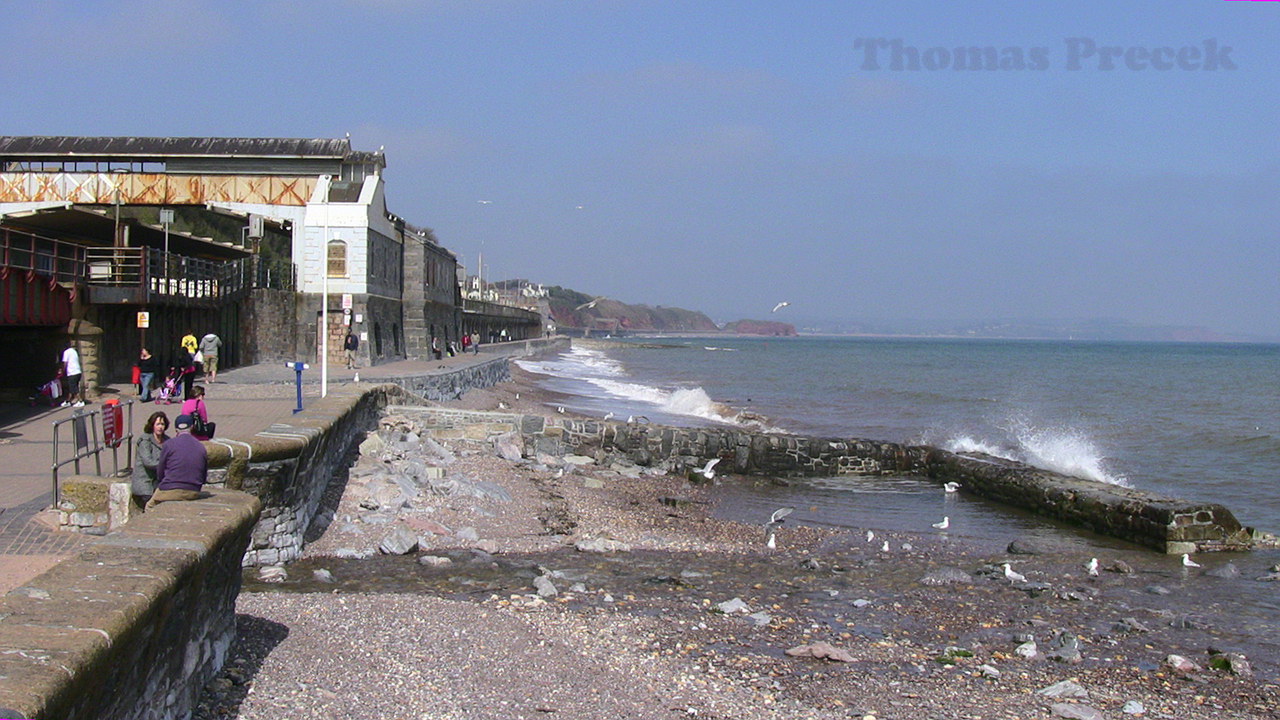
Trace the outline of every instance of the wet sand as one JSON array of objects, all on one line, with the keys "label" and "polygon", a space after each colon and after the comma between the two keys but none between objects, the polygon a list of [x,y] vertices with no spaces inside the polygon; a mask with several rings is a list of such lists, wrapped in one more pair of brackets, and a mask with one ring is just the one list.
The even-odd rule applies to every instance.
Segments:
[{"label": "wet sand", "polygon": [[[445,500],[417,505],[394,520],[413,527],[447,527],[414,556],[343,559],[334,555],[369,538],[352,522],[355,486],[335,485],[336,518],[280,584],[262,583],[251,570],[239,603],[241,635],[224,673],[206,694],[199,718],[435,718],[594,717],[837,718],[1012,718],[1133,716],[1139,702],[1145,718],[1274,718],[1280,716],[1275,657],[1262,657],[1248,618],[1233,613],[1233,598],[1204,590],[1213,581],[1171,559],[1135,548],[1103,558],[1104,569],[1122,560],[1132,571],[1089,576],[1072,553],[1011,555],[929,534],[896,533],[869,541],[861,534],[782,525],[776,551],[766,548],[761,528],[716,517],[716,486],[601,464],[569,469],[500,459],[489,443],[448,443],[458,460],[449,469],[503,486],[511,502]],[[563,399],[541,391],[513,364],[514,382],[466,395],[452,406],[549,414]],[[1252,677],[1211,668],[1209,649],[1242,652],[1253,664]],[[848,654],[845,662],[785,654],[820,641]],[[1087,697],[1049,698],[1039,692],[1067,679],[1079,685]],[[604,539],[620,549],[608,553],[580,552],[576,543]],[[1183,655],[1200,668],[1180,672],[1167,664],[1169,654]],[[1007,581],[999,565],[1008,561],[1029,583]],[[1266,572],[1257,559],[1238,559],[1245,573]],[[448,566],[420,565],[422,553],[448,559]],[[936,585],[921,580],[945,572],[958,582]],[[1034,639],[1036,657],[1018,654]],[[725,483],[768,480],[727,477]]]}]

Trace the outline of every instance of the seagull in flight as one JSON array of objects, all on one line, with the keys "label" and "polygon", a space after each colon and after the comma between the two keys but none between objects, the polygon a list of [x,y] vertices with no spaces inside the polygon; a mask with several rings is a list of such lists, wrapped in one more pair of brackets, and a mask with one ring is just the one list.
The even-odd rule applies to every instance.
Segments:
[{"label": "seagull in flight", "polygon": [[1026,582],[1026,577],[1012,570],[1009,563],[1004,563],[1003,566],[1004,576],[1012,582]]},{"label": "seagull in flight", "polygon": [[[715,458],[708,461],[698,472],[707,480],[712,480],[715,475],[714,466],[720,462],[720,458]],[[781,510],[774,513],[774,518],[770,522],[774,522],[778,517],[778,512],[782,512]],[[784,517],[792,511],[789,507],[781,517]]]},{"label": "seagull in flight", "polygon": [[933,527],[940,530],[945,530],[949,528],[949,516],[945,516],[940,522],[932,524],[932,528]]},{"label": "seagull in flight", "polygon": [[784,507],[776,510],[772,513],[770,519],[764,526],[767,540],[766,544],[769,549],[776,549],[776,540],[775,538],[776,528],[782,524],[785,518],[793,512],[794,508],[790,507]]},{"label": "seagull in flight", "polygon": [[1182,554],[1182,565],[1185,567],[1202,567],[1201,565],[1190,558],[1189,554]]},{"label": "seagull in flight", "polygon": [[944,491],[947,493],[955,493],[960,489],[961,485],[956,482],[948,482],[944,484]]},{"label": "seagull in flight", "polygon": [[777,312],[780,308],[786,307],[790,305],[790,303],[786,301],[783,301],[776,304],[770,312]]},{"label": "seagull in flight", "polygon": [[1088,562],[1085,567],[1089,576],[1099,576],[1099,563],[1097,558],[1095,557]]},{"label": "seagull in flight", "polygon": [[588,302],[575,307],[575,311],[585,309],[589,309],[594,308],[599,301],[605,297],[603,296],[598,296]]},{"label": "seagull in flight", "polygon": [[613,417],[614,417],[614,412],[610,411],[602,418],[606,421],[609,420]]},{"label": "seagull in flight", "polygon": [[492,204],[493,200],[477,200],[477,203],[480,204],[485,205]]}]

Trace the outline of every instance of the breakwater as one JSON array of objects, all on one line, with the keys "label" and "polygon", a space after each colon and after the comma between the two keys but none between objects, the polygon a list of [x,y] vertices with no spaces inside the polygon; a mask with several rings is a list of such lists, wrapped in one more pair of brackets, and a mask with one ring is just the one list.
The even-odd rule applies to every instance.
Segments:
[{"label": "breakwater", "polygon": [[637,423],[622,423],[558,418],[527,438],[530,452],[568,449],[582,455],[619,451],[641,466],[670,458],[682,459],[691,469],[718,457],[722,472],[783,477],[913,475],[960,483],[966,492],[1071,523],[1097,533],[1122,539],[1168,553],[1247,549],[1255,543],[1257,534],[1239,523],[1230,510],[1218,504],[1188,501],[1109,484],[1071,477],[1015,462],[978,454],[958,454],[932,447],[854,439],[812,438],[754,432],[731,428],[676,428]]}]

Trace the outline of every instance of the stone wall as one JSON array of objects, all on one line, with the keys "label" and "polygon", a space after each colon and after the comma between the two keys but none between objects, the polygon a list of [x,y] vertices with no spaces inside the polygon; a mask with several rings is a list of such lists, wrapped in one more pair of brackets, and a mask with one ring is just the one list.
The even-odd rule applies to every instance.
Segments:
[{"label": "stone wall", "polygon": [[677,428],[652,425],[569,419],[558,419],[533,441],[535,449],[550,450],[559,443],[579,454],[591,455],[600,451],[622,452],[641,465],[671,457],[683,458],[692,466],[720,457],[722,472],[784,477],[907,474],[960,483],[966,492],[1065,521],[1092,531],[1172,553],[1246,549],[1253,544],[1255,532],[1241,526],[1231,512],[1221,505],[1186,501],[1114,485],[1061,475],[1016,462],[980,455],[960,455],[928,446],[914,446],[855,439],[830,439],[759,433],[729,428]]},{"label": "stone wall", "polygon": [[297,295],[291,291],[266,289],[256,289],[243,301],[244,309],[240,316],[242,324],[241,331],[245,346],[242,362],[247,365],[268,362],[289,362],[310,359],[297,356],[298,326],[295,321],[297,313]]},{"label": "stone wall", "polygon": [[189,717],[203,686],[221,670],[235,634],[235,599],[239,592],[241,560],[261,504],[252,495],[214,488],[211,497],[193,502],[165,503],[121,529],[96,540],[92,546],[0,598],[0,646],[0,717],[51,720],[164,720]]}]

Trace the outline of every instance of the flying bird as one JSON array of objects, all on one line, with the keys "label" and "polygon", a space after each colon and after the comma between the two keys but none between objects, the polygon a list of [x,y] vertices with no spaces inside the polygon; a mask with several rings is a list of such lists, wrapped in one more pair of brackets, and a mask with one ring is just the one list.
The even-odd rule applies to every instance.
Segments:
[{"label": "flying bird", "polygon": [[[771,515],[770,519],[764,526],[766,537],[766,544],[769,549],[776,549],[776,541],[775,536],[777,527],[782,524],[785,518],[793,512],[794,508],[790,507],[776,509]],[[713,462],[708,464],[708,469]]]},{"label": "flying bird", "polygon": [[1012,570],[1009,563],[1004,563],[1003,566],[1004,576],[1012,582],[1026,582],[1026,577]]},{"label": "flying bird", "polygon": [[1182,556],[1182,565],[1185,567],[1202,567],[1201,565],[1190,558],[1189,555],[1184,553]]},{"label": "flying bird", "polygon": [[492,204],[493,201],[489,200],[477,200],[478,205],[479,204],[484,204],[482,205]]},{"label": "flying bird", "polygon": [[956,482],[948,482],[944,484],[944,491],[947,493],[955,493],[960,489],[961,485]]},{"label": "flying bird", "polygon": [[1099,561],[1095,556],[1085,565],[1088,575],[1093,576],[1099,576]]},{"label": "flying bird", "polygon": [[940,530],[945,530],[949,528],[949,516],[944,516],[943,520],[937,523],[933,523],[932,526],[933,527]]},{"label": "flying bird", "polygon": [[[720,462],[720,458],[715,458],[709,461],[697,472],[700,474],[707,480],[712,480],[715,475],[714,466]],[[791,509],[786,509],[786,513],[784,513],[782,517],[791,512]],[[777,516],[776,511],[773,515]]]},{"label": "flying bird", "polygon": [[786,307],[790,305],[790,303],[786,301],[783,301],[776,304],[770,312],[777,312],[780,308]]},{"label": "flying bird", "polygon": [[603,419],[607,421],[608,420],[609,420],[614,416],[614,412],[610,411],[608,412],[607,412]]},{"label": "flying bird", "polygon": [[595,307],[598,301],[605,298],[603,296],[599,296],[586,303],[581,304],[575,308],[575,311],[585,309],[590,309]]}]

